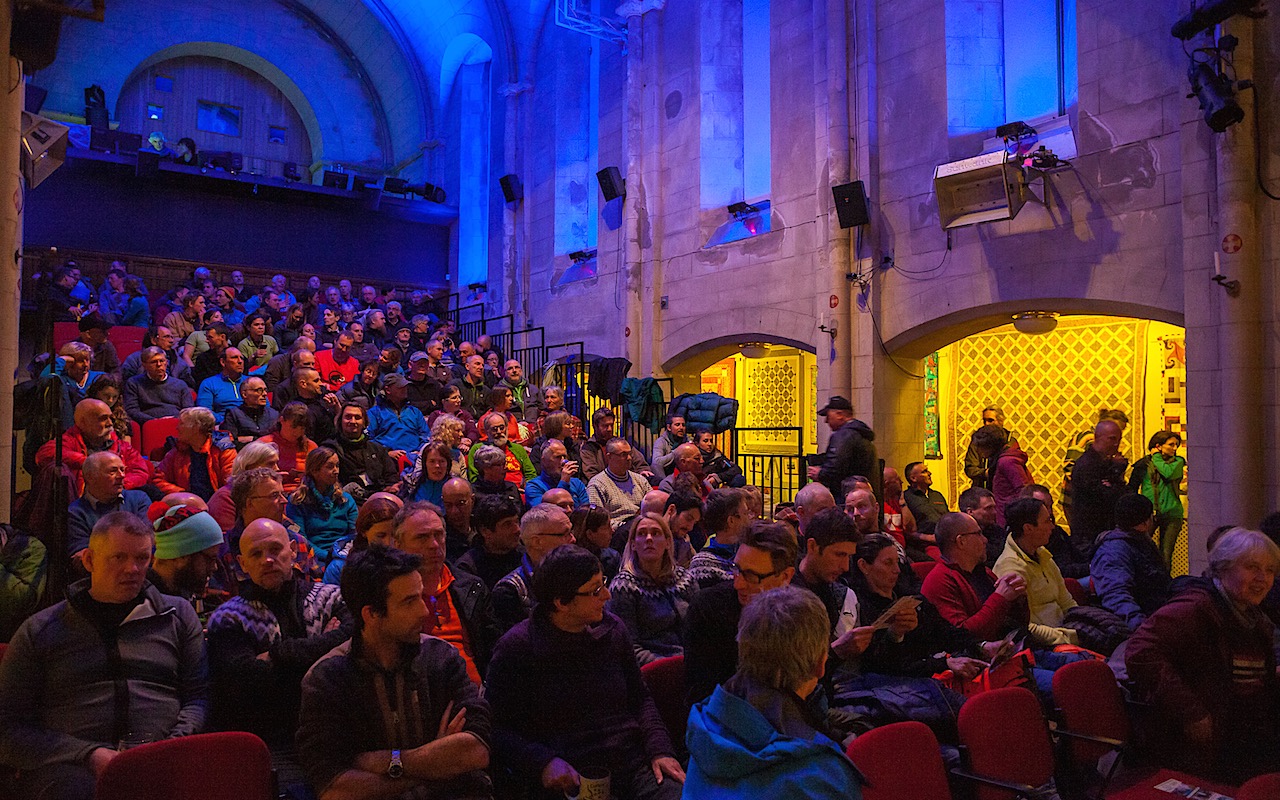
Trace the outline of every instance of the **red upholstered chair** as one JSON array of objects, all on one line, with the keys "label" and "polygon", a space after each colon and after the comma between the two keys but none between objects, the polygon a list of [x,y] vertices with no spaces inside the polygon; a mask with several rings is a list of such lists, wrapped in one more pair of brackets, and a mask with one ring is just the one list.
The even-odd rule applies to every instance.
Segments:
[{"label": "red upholstered chair", "polygon": [[677,750],[683,753],[689,709],[685,702],[686,694],[684,655],[679,655],[660,659],[641,667],[641,674]]},{"label": "red upholstered chair", "polygon": [[[927,726],[920,722],[908,721],[879,727],[857,737],[848,747],[846,753],[868,781],[862,792],[863,800],[948,800],[952,797],[936,737]],[[903,768],[909,759],[910,769]]]},{"label": "red upholstered chair", "polygon": [[[141,448],[141,426],[136,422],[130,419],[131,437],[131,443],[138,452],[142,453]],[[145,453],[142,454],[146,457]]]},{"label": "red upholstered chair", "polygon": [[77,339],[79,335],[79,328],[77,322],[64,322],[54,322],[53,340],[55,352],[67,343]]},{"label": "red upholstered chair", "polygon": [[1253,778],[1242,785],[1235,796],[1235,800],[1274,800],[1280,797],[1280,773],[1271,773]]},{"label": "red upholstered chair", "polygon": [[269,751],[264,742],[255,735],[243,732],[226,732],[187,736],[143,745],[123,752],[113,759],[98,777],[96,800],[272,800],[275,791]]},{"label": "red upholstered chair", "polygon": [[153,456],[154,451],[163,446],[166,438],[177,434],[179,418],[175,417],[164,417],[147,421],[141,427],[141,447],[134,448],[154,462],[160,460]]},{"label": "red upholstered chair", "polygon": [[1064,582],[1069,592],[1077,604],[1083,605],[1087,603],[1089,594],[1083,585],[1076,578],[1064,578]]},{"label": "red upholstered chair", "polygon": [[938,561],[927,561],[923,562],[914,562],[910,565],[918,580],[923,581],[938,564]]},{"label": "red upholstered chair", "polygon": [[129,356],[142,349],[142,344],[147,328],[138,326],[113,326],[108,332],[107,337],[116,349],[118,356],[122,362]]},{"label": "red upholstered chair", "polygon": [[0,661],[3,661],[4,656],[7,650],[8,644],[6,643],[0,643]]},{"label": "red upholstered chair", "polygon": [[1051,738],[1039,701],[1031,691],[1017,686],[992,690],[971,697],[960,710],[958,723],[961,743],[967,751],[968,769],[957,771],[956,775],[976,782],[976,800],[1009,800],[1028,796],[1054,776],[1055,765]]}]

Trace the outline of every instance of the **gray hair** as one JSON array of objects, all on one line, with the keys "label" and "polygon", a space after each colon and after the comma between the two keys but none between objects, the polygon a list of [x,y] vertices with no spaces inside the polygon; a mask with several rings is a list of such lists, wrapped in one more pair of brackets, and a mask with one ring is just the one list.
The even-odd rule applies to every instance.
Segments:
[{"label": "gray hair", "polygon": [[1220,577],[1237,563],[1252,556],[1262,556],[1271,561],[1273,567],[1280,569],[1280,546],[1260,532],[1237,527],[1230,530],[1221,536],[1209,554],[1209,572],[1214,577]]},{"label": "gray hair", "polygon": [[81,341],[71,341],[63,345],[58,352],[58,356],[74,358],[78,360],[91,361],[93,354],[93,348],[89,345]]},{"label": "gray hair", "polygon": [[85,459],[82,466],[82,472],[94,476],[99,474],[106,469],[105,463],[113,458],[119,460],[123,463],[123,461],[119,455],[112,451],[108,450],[91,453]]},{"label": "gray hair", "polygon": [[490,445],[483,445],[477,451],[473,457],[473,462],[477,470],[481,472],[490,467],[501,465],[505,465],[506,457],[505,453],[498,448]]},{"label": "gray hair", "polygon": [[738,653],[738,672],[759,683],[784,692],[792,691],[818,675],[818,668],[830,644],[830,623],[826,610],[814,594],[806,590],[788,585],[758,594],[742,611],[737,633]]},{"label": "gray hair", "polygon": [[232,471],[233,475],[252,469],[267,466],[274,458],[278,458],[278,446],[274,443],[255,440],[247,444],[238,452],[233,464]]},{"label": "gray hair", "polygon": [[563,509],[550,503],[542,503],[528,510],[520,519],[520,529],[522,538],[542,533],[561,518],[568,518]]},{"label": "gray hair", "polygon": [[217,422],[213,412],[208,408],[197,406],[180,409],[178,416],[180,421],[185,422],[191,422],[197,425],[204,434],[208,435],[215,429]]}]

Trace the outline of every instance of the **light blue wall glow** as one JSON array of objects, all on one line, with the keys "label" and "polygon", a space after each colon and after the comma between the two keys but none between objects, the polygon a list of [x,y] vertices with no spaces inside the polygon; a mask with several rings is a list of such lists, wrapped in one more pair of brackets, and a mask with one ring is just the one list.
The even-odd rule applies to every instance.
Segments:
[{"label": "light blue wall glow", "polygon": [[[589,184],[596,179],[594,177],[600,168],[599,159],[600,85],[602,43],[593,40],[591,50],[588,83],[587,143],[588,163],[587,172]],[[598,242],[599,218],[599,206],[600,196],[595,186],[589,186],[587,210],[585,224],[585,249],[596,249]],[[599,0],[595,0],[593,7],[595,13],[599,13]]]},{"label": "light blue wall glow", "polygon": [[722,208],[743,199],[743,44],[742,6],[738,2],[705,2],[699,20],[701,28],[699,40],[700,52],[700,195],[702,209]]},{"label": "light blue wall glow", "polygon": [[461,129],[459,133],[460,176],[458,236],[458,286],[463,287],[476,283],[485,283],[488,279],[488,248],[490,176],[489,157],[490,125],[489,101],[490,95],[490,62],[464,64],[459,68],[455,85],[461,109]]},{"label": "light blue wall glow", "polygon": [[771,191],[771,95],[770,0],[743,0],[743,196],[748,202],[769,197]]},{"label": "light blue wall glow", "polygon": [[1065,113],[1076,103],[1078,94],[1076,24],[1076,0],[946,0],[946,29],[948,108],[948,131],[952,137],[978,133],[990,135],[998,125],[1015,120],[1027,121]]},{"label": "light blue wall glow", "polygon": [[[1005,81],[1004,100],[1008,121],[1025,120],[1064,113],[1076,100],[1077,88],[1076,69],[1075,0],[1020,0],[1003,4]],[[1063,13],[1062,37],[1065,80],[1060,93],[1058,56],[1059,48],[1059,8]]]},{"label": "light blue wall glow", "polygon": [[948,110],[948,131],[951,136],[989,132],[1005,121],[1004,95],[1003,25],[1001,0],[945,0]]}]

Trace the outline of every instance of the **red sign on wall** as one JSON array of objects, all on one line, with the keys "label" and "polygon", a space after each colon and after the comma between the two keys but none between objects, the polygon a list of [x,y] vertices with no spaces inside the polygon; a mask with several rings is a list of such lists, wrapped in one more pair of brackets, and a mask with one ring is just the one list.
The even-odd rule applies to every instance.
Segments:
[{"label": "red sign on wall", "polygon": [[1223,237],[1222,242],[1222,250],[1224,253],[1231,254],[1237,253],[1242,247],[1242,239],[1239,235],[1232,233]]},{"label": "red sign on wall", "polygon": [[838,307],[839,303],[839,299],[837,295],[831,294],[829,300],[829,304],[830,308],[834,308]]}]

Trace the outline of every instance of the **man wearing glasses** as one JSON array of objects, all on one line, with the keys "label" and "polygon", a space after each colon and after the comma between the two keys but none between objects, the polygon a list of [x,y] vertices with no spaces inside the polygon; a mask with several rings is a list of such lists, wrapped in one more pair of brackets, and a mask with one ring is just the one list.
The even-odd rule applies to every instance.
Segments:
[{"label": "man wearing glasses", "polygon": [[575,542],[570,520],[562,509],[549,503],[543,503],[525,513],[520,522],[520,537],[526,551],[520,566],[498,581],[492,592],[491,605],[493,616],[502,635],[520,622],[529,618],[535,604],[531,588],[535,569],[547,554],[557,547]]},{"label": "man wearing glasses", "polygon": [[421,632],[443,639],[451,644],[464,659],[468,676],[479,686],[497,635],[488,613],[489,592],[480,579],[463,571],[452,571],[446,561],[446,527],[442,510],[428,502],[415,502],[406,505],[394,518],[395,539],[400,550],[420,557],[421,561],[418,571],[423,585],[422,596],[429,612]]},{"label": "man wearing glasses", "polygon": [[793,528],[788,523],[754,522],[742,533],[731,563],[732,580],[702,589],[695,597],[686,616],[685,641],[685,665],[690,706],[707,698],[717,686],[732,676],[737,668],[737,629],[742,609],[756,594],[791,583],[794,576],[798,552],[797,539]]},{"label": "man wearing glasses", "polygon": [[302,534],[300,527],[284,514],[288,498],[282,487],[279,471],[268,468],[255,468],[232,476],[230,480],[231,498],[236,511],[236,523],[226,534],[226,541],[219,556],[222,564],[211,583],[230,594],[236,594],[240,583],[248,578],[237,558],[240,537],[249,524],[259,519],[268,519],[283,525],[295,547],[294,567],[309,579],[319,581],[323,575],[323,566],[316,560],[313,549]]}]

